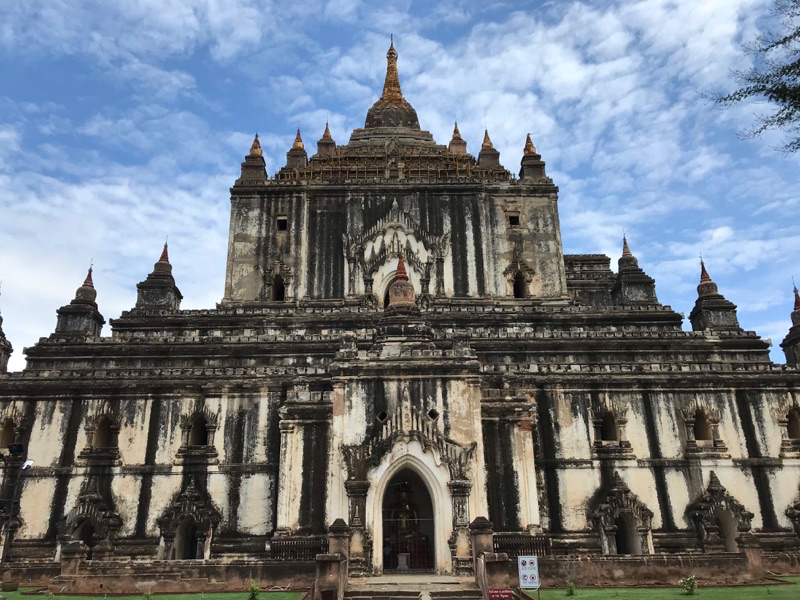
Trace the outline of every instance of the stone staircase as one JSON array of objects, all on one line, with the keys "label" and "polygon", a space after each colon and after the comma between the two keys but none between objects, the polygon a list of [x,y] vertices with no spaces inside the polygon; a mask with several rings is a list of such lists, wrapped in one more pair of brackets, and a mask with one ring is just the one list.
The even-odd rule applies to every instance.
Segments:
[{"label": "stone staircase", "polygon": [[482,595],[473,578],[438,577],[433,575],[425,576],[407,576],[388,576],[351,580],[344,595],[345,600],[482,600]]}]

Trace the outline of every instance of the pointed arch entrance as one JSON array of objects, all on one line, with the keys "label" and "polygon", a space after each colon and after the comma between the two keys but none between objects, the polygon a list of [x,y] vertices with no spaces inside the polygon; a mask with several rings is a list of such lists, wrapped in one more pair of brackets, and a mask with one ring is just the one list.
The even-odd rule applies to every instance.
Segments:
[{"label": "pointed arch entrance", "polygon": [[382,503],[382,515],[383,545],[381,549],[384,573],[401,572],[434,572],[435,517],[431,497],[424,482],[413,470],[406,468],[396,473],[387,484]]},{"label": "pointed arch entrance", "polygon": [[[391,450],[369,474],[370,486],[367,499],[367,522],[371,527],[373,547],[373,574],[379,574],[387,569],[384,563],[384,505],[391,506],[396,499],[395,492],[398,483],[408,482],[413,491],[413,498],[418,514],[429,514],[420,509],[420,505],[429,501],[431,518],[422,529],[422,522],[417,525],[423,535],[430,535],[429,546],[432,557],[432,566],[426,570],[440,574],[452,573],[452,557],[447,541],[452,533],[453,514],[450,493],[447,488],[448,474],[446,466],[438,462],[430,452],[425,452],[418,440],[396,442]],[[398,572],[394,562],[400,558],[392,556],[389,562],[388,572]],[[409,539],[418,542],[419,536],[411,535]],[[389,548],[394,543],[390,537]]]}]

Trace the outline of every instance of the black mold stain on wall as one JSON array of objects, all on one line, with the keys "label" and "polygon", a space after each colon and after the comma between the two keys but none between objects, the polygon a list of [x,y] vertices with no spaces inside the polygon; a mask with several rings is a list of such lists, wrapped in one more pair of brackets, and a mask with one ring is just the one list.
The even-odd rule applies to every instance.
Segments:
[{"label": "black mold stain on wall", "polygon": [[484,421],[484,453],[487,472],[487,493],[489,509],[489,520],[493,523],[495,531],[516,531],[520,530],[519,517],[519,502],[518,479],[513,467],[513,457],[512,438],[514,424],[495,421]]},{"label": "black mold stain on wall", "polygon": [[468,256],[467,249],[467,225],[463,203],[452,202],[450,206],[451,234],[451,258],[453,266],[453,278],[454,296],[459,297],[468,296],[469,288]]},{"label": "black mold stain on wall", "polygon": [[66,469],[74,464],[76,441],[82,418],[83,407],[81,398],[74,398],[69,404],[68,415],[62,423],[61,434],[63,444],[58,466],[64,468],[58,473],[51,508],[51,512],[45,539],[51,541],[56,538],[58,525],[64,516],[69,482],[71,475],[71,469]]},{"label": "black mold stain on wall", "polygon": [[541,386],[537,386],[536,392],[537,416],[539,437],[541,441],[540,446],[542,458],[548,463],[541,467],[544,473],[545,489],[550,525],[549,529],[550,533],[563,533],[563,527],[560,498],[558,476],[557,471],[552,461],[556,460],[556,434],[549,407],[549,398],[545,389]]},{"label": "black mold stain on wall", "polygon": [[325,515],[325,503],[319,500],[327,497],[327,469],[329,438],[328,423],[307,423],[303,425],[304,433],[303,439],[302,480],[300,504],[300,530],[315,534],[320,534],[326,532]]},{"label": "black mold stain on wall", "polygon": [[[230,441],[231,454],[226,457],[229,463],[238,465],[243,463],[244,446],[245,412],[239,410],[227,415],[225,422],[225,439]],[[234,471],[229,474],[228,500],[229,514],[224,524],[227,533],[235,531],[237,526],[240,501],[240,492],[242,476],[240,472]]]},{"label": "black mold stain on wall", "polygon": [[[675,531],[676,529],[666,481],[665,467],[661,465],[653,465],[653,471],[657,496],[664,531]],[[646,432],[650,457],[654,459],[662,459],[662,454],[652,404],[652,400],[649,390],[643,390],[641,398],[643,409]]]},{"label": "black mold stain on wall", "polygon": [[135,538],[146,538],[146,525],[152,497],[153,466],[155,465],[156,452],[158,448],[161,426],[161,411],[162,401],[158,397],[152,399],[151,404],[144,463],[147,468],[142,475],[135,530]]},{"label": "black mold stain on wall", "polygon": [[309,296],[316,298],[337,298],[344,297],[345,274],[344,265],[345,260],[342,248],[343,235],[346,231],[346,213],[342,210],[337,210],[337,203],[316,197],[309,208],[308,238],[309,242],[309,259],[308,272],[310,276],[308,287]]},{"label": "black mold stain on wall", "polygon": [[[757,441],[753,417],[750,406],[759,404],[759,396],[751,398],[747,392],[737,389],[735,395],[736,406],[745,440],[749,458],[761,458],[762,454]],[[769,476],[765,466],[761,465],[753,465],[751,469],[756,489],[763,521],[763,529],[768,530],[776,530],[780,529],[775,511],[774,504],[769,483]]]},{"label": "black mold stain on wall", "polygon": [[481,225],[481,207],[478,199],[473,197],[464,200],[469,202],[471,213],[471,217],[475,262],[475,273],[478,295],[484,295],[486,292],[484,273],[484,266],[483,245]]}]

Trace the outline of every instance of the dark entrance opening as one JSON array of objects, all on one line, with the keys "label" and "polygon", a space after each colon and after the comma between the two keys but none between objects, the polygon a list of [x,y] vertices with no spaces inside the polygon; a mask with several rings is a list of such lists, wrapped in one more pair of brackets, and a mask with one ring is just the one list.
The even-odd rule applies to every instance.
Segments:
[{"label": "dark entrance opening", "polygon": [[383,569],[385,573],[422,572],[434,572],[434,519],[432,502],[427,487],[419,476],[409,469],[403,469],[392,478],[387,486],[382,505],[383,523]]},{"label": "dark entrance opening", "polygon": [[617,529],[615,536],[617,555],[638,555],[642,554],[641,543],[633,517],[629,512],[621,512],[615,521],[615,525]]},{"label": "dark entrance opening", "polygon": [[520,299],[521,298],[525,298],[527,295],[527,287],[524,275],[520,272],[517,272],[514,278],[513,284],[513,288],[514,298]]},{"label": "dark entrance opening", "polygon": [[179,560],[192,560],[198,558],[197,553],[198,548],[197,523],[193,517],[187,517],[181,524],[178,529],[176,539],[175,558]]},{"label": "dark entrance opening", "polygon": [[85,544],[87,548],[86,560],[92,560],[93,556],[93,549],[97,542],[95,538],[95,528],[93,523],[88,519],[83,521],[75,531],[73,537],[75,539],[79,540]]},{"label": "dark entrance opening", "polygon": [[390,302],[390,299],[389,290],[394,280],[388,284],[386,288],[383,301],[383,307],[384,309],[388,307]]}]

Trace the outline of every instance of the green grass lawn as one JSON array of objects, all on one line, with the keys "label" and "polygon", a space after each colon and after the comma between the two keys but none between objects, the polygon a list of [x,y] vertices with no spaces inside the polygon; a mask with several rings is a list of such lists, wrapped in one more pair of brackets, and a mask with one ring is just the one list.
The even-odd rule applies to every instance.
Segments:
[{"label": "green grass lawn", "polygon": [[[672,588],[608,588],[604,589],[592,588],[577,589],[576,594],[572,597],[578,600],[608,600],[612,599],[629,600],[641,599],[650,600],[679,600],[683,598],[697,598],[701,600],[743,600],[758,599],[781,600],[800,600],[800,578],[783,578],[787,581],[792,581],[795,585],[783,585],[779,584],[755,586],[723,587],[699,587],[693,596],[684,596],[678,587]],[[564,589],[557,590],[542,590],[541,595],[542,599],[550,600],[567,597]],[[535,592],[529,594],[534,598],[538,597]]]},{"label": "green grass lawn", "polygon": [[[228,593],[207,593],[202,596],[198,593],[190,594],[162,594],[154,593],[151,598],[155,600],[202,600],[238,600],[248,600],[248,591]],[[258,600],[297,600],[301,594],[297,592],[262,592],[258,595]],[[15,592],[1,592],[9,600],[34,600],[38,598],[44,598],[44,595],[23,595],[22,590]],[[58,600],[83,600],[87,598],[94,600],[102,600],[103,595],[83,596],[82,595],[55,595]],[[108,595],[109,600],[143,600],[142,595],[117,596]]]}]

